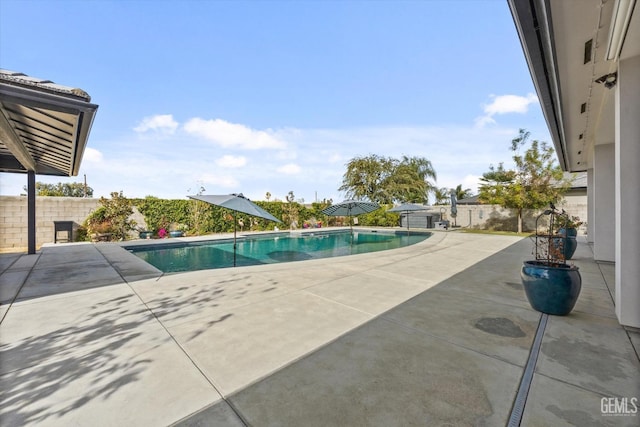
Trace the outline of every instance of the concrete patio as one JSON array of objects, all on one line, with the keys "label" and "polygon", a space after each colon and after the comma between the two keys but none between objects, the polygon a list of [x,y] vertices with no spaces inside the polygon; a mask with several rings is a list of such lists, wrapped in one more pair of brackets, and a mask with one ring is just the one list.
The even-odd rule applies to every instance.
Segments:
[{"label": "concrete patio", "polygon": [[[519,280],[521,262],[531,257],[531,241],[515,237],[436,231],[431,238],[408,248],[339,258],[165,275],[115,244],[70,244],[46,246],[35,255],[0,254],[0,424],[4,426],[40,425],[321,426],[495,425],[547,426],[578,425],[638,426],[640,413],[605,413],[602,398],[640,398],[640,333],[623,329],[616,319],[612,301],[614,265],[594,262],[590,246],[581,238],[574,261],[582,273],[583,289],[575,310],[567,317],[541,315],[530,308]],[[541,339],[540,352],[534,351],[536,334]],[[533,370],[529,388],[527,365]]]}]

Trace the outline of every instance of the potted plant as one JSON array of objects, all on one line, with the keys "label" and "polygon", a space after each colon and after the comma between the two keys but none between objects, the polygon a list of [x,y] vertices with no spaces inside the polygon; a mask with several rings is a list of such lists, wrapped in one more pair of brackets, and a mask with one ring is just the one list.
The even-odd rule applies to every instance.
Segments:
[{"label": "potted plant", "polygon": [[[557,232],[562,226],[566,227],[568,220],[566,213],[557,211],[552,203],[551,208],[546,210],[537,217],[534,250],[535,260],[524,261],[521,271],[521,278],[528,301],[535,310],[552,315],[568,315],[576,304],[581,288],[581,277],[578,267],[566,263],[565,250],[565,245],[568,240],[566,234],[562,235]],[[541,228],[539,223],[542,217],[548,217],[548,226]]]},{"label": "potted plant", "polygon": [[564,256],[566,260],[570,260],[573,256],[577,247],[577,239],[576,241],[578,227],[582,225],[583,223],[578,216],[568,216],[567,214],[565,223],[558,223],[558,234],[562,236],[565,239],[564,244]]},{"label": "potted plant", "polygon": [[154,232],[150,230],[140,229],[139,232],[139,237],[142,239],[151,239],[153,236]]},{"label": "potted plant", "polygon": [[187,226],[183,224],[172,224],[171,229],[170,227],[169,235],[172,237],[183,237],[187,228]]}]

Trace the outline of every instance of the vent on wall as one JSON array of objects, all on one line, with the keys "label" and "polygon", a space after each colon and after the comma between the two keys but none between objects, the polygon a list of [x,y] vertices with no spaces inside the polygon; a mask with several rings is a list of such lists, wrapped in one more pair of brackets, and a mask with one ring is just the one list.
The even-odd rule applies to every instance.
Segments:
[{"label": "vent on wall", "polygon": [[580,112],[581,114],[585,113],[586,109],[586,103],[582,103],[581,105]]},{"label": "vent on wall", "polygon": [[585,44],[584,49],[584,64],[586,64],[591,61],[592,57],[592,51],[593,39],[589,39]]}]

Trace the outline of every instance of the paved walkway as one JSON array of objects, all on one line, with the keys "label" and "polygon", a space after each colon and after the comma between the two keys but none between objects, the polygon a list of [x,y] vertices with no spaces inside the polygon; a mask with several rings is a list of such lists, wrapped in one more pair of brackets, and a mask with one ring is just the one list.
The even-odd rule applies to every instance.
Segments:
[{"label": "paved walkway", "polygon": [[[583,276],[583,289],[575,310],[567,317],[544,316],[529,307],[519,280],[520,263],[532,255],[529,239],[437,231],[434,236],[417,245],[387,252],[300,262],[164,275],[114,244],[69,244],[45,247],[36,255],[0,254],[0,424],[4,426],[32,425],[337,426],[508,425],[545,425],[638,425],[640,414],[621,416],[602,413],[602,398],[614,398],[613,403],[640,396],[639,333],[624,330],[616,320],[612,301],[614,265],[593,263],[591,248],[582,240],[574,258]],[[536,359],[529,388],[520,386],[526,366]],[[539,353],[531,351],[539,327],[542,339]]]}]

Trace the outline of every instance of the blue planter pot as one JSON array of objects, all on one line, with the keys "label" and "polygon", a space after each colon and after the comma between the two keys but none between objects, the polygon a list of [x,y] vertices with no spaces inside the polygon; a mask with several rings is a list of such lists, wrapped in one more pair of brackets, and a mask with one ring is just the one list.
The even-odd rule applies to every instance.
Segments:
[{"label": "blue planter pot", "polygon": [[169,233],[171,237],[182,237],[184,236],[184,232],[182,231],[170,231]]},{"label": "blue planter pot", "polygon": [[566,260],[571,260],[577,248],[577,239],[576,241],[577,233],[577,229],[571,228],[566,229],[562,227],[559,231],[559,235],[565,236],[563,250],[563,254]]},{"label": "blue planter pot", "polygon": [[559,230],[559,234],[564,235],[565,235],[568,237],[573,237],[573,238],[577,237],[577,229],[575,228],[570,228],[564,229],[566,228],[560,228]]},{"label": "blue planter pot", "polygon": [[153,236],[153,232],[151,231],[143,231],[139,232],[139,237],[142,239],[149,239]]},{"label": "blue planter pot", "polygon": [[572,259],[573,255],[574,255],[577,248],[577,241],[575,237],[569,237],[569,236],[565,239],[564,248],[564,254],[565,260],[568,260]]},{"label": "blue planter pot", "polygon": [[540,261],[524,261],[521,273],[521,277],[527,298],[534,309],[547,314],[556,315],[566,315],[570,313],[576,304],[581,288],[581,277],[578,267],[565,264],[551,267]]}]

